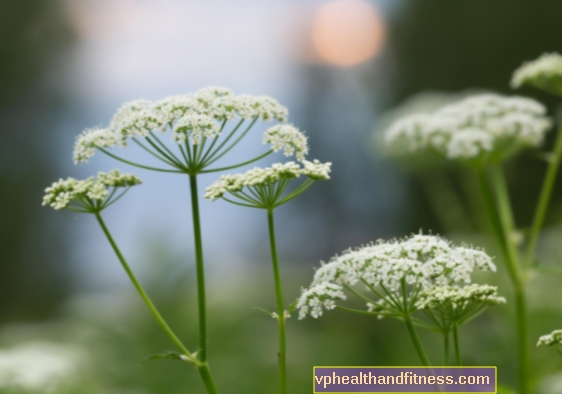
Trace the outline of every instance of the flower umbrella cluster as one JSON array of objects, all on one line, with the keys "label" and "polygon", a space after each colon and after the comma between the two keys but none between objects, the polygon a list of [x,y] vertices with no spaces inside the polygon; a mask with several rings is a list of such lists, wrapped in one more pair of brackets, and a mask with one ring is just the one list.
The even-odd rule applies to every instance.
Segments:
[{"label": "flower umbrella cluster", "polygon": [[469,97],[445,106],[431,114],[416,114],[397,120],[385,133],[385,138],[392,151],[404,154],[410,154],[418,152],[432,151],[449,159],[477,162],[485,162],[490,159],[497,160],[505,158],[523,147],[538,146],[543,142],[544,135],[551,125],[550,119],[546,117],[546,108],[537,101],[522,97],[507,97],[494,94],[482,94]]},{"label": "flower umbrella cluster", "polygon": [[[228,141],[237,132],[243,122],[250,121],[249,127],[236,139],[231,142],[237,143],[249,130],[257,120],[282,122],[284,124],[273,126],[264,133],[264,143],[270,144],[273,151],[283,150],[288,155],[295,155],[299,160],[303,160],[308,151],[307,139],[297,128],[287,124],[288,110],[273,99],[266,96],[236,95],[227,88],[209,87],[194,93],[168,97],[157,101],[137,100],[126,103],[116,113],[106,128],[87,129],[75,140],[74,157],[75,163],[87,162],[97,149],[104,150],[116,146],[126,146],[132,140],[166,163],[181,169],[183,164],[161,143],[156,134],[171,131],[171,140],[179,145],[186,163],[210,164],[210,160],[214,154],[218,155],[224,144],[214,151],[208,150],[206,159],[210,159],[205,163],[202,152],[206,141],[210,139],[214,140],[221,135],[227,121],[238,119],[238,123],[226,138]],[[191,151],[199,145],[199,151]],[[142,139],[149,145],[141,144]]]},{"label": "flower umbrella cluster", "polygon": [[540,336],[537,346],[557,346],[562,345],[562,330],[554,330],[553,332],[547,335]]},{"label": "flower umbrella cluster", "polygon": [[[84,180],[78,180],[73,178],[61,179],[53,184],[45,190],[45,195],[43,201],[43,206],[49,205],[56,210],[69,209],[80,212],[93,212],[100,211],[119,199],[130,187],[143,183],[139,178],[131,174],[121,174],[119,170],[115,169],[107,173],[99,172],[97,178],[91,177]],[[117,193],[119,189],[124,189],[121,193]]]},{"label": "flower umbrella cluster", "polygon": [[526,62],[514,72],[511,82],[512,88],[518,88],[524,85],[530,85],[535,87],[557,95],[562,95],[562,55],[555,53],[546,53],[534,61]]},{"label": "flower umbrella cluster", "polygon": [[[261,208],[272,208],[285,203],[303,192],[316,180],[330,180],[331,163],[322,163],[317,160],[311,162],[304,160],[302,166],[295,162],[277,163],[267,168],[254,168],[242,174],[224,175],[206,189],[205,197],[213,201],[220,198],[236,204]],[[284,196],[283,193],[291,181],[302,176],[306,176],[307,180],[289,194]],[[237,198],[237,201],[231,200],[224,195],[228,195]]]},{"label": "flower umbrella cluster", "polygon": [[[334,286],[331,293],[324,293],[321,304],[316,293],[312,289],[327,284],[337,286],[337,290],[349,290],[360,296],[352,287],[360,282],[376,294],[382,301],[378,302],[368,300],[368,303],[377,305],[376,310],[385,305],[392,305],[395,310],[404,312],[403,307],[412,308],[420,292],[434,286],[445,286],[467,284],[471,282],[471,275],[475,269],[495,271],[496,267],[489,256],[483,251],[466,246],[455,246],[439,236],[417,234],[405,239],[379,242],[356,249],[349,250],[341,255],[335,257],[317,270],[310,288],[303,290],[297,304],[301,320],[310,313],[315,318],[322,314],[321,309],[328,299],[334,302],[342,297],[331,297],[331,294],[338,294]],[[314,310],[314,315],[310,312]]]},{"label": "flower umbrella cluster", "polygon": [[480,313],[485,310],[486,306],[505,304],[506,299],[497,295],[497,287],[488,285],[472,284],[463,287],[453,286],[435,286],[419,293],[416,308],[424,311],[431,321],[442,331],[446,332],[451,329],[450,325],[453,324],[459,326]]}]

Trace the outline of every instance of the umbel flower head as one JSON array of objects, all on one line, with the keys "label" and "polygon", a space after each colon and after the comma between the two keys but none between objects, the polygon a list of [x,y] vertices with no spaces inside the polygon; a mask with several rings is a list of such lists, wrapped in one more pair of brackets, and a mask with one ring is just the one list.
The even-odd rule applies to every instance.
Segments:
[{"label": "umbel flower head", "polygon": [[[353,287],[360,282],[382,301],[367,301],[380,309],[386,305],[392,305],[396,313],[409,313],[414,306],[420,292],[435,286],[447,286],[471,283],[471,275],[475,269],[495,271],[496,267],[489,256],[481,250],[465,246],[454,246],[448,241],[438,236],[418,234],[407,238],[388,241],[380,241],[355,249],[351,249],[333,258],[317,270],[309,289],[304,289],[296,305],[300,312],[299,318],[303,318],[309,313],[315,317],[320,316],[329,299],[329,305],[344,297],[332,297],[331,294],[341,294],[336,291],[348,290],[364,299]],[[323,294],[321,301],[313,289],[320,288],[329,284],[333,292]]]},{"label": "umbel flower head", "polygon": [[397,120],[385,133],[385,139],[392,151],[410,154],[430,151],[452,160],[464,161],[476,165],[481,165],[486,162],[503,160],[523,148],[538,146],[543,142],[544,135],[551,125],[551,121],[546,116],[545,106],[534,100],[518,96],[508,97],[492,94],[482,94],[472,96],[451,104],[446,105],[431,114],[413,115]]},{"label": "umbel flower head", "polygon": [[562,330],[554,330],[553,332],[547,335],[544,335],[540,337],[538,341],[537,346],[557,346],[562,345]]},{"label": "umbel flower head", "polygon": [[478,314],[484,310],[487,306],[493,305],[506,304],[506,299],[497,295],[497,287],[488,285],[472,284],[463,287],[453,286],[435,286],[420,292],[416,304],[416,308],[425,312],[429,316],[431,321],[438,325],[441,330],[447,332],[452,324],[459,326]]},{"label": "umbel flower head", "polygon": [[[287,124],[288,110],[273,99],[266,96],[236,95],[227,88],[211,87],[188,94],[168,97],[158,101],[137,100],[126,103],[115,114],[107,127],[86,130],[76,139],[73,157],[76,164],[87,162],[97,149],[119,160],[135,165],[108,152],[109,148],[116,146],[126,147],[132,141],[160,160],[173,168],[170,172],[200,172],[232,149],[248,132],[258,120],[282,122],[264,131],[263,141],[271,146],[269,153],[283,150],[287,156],[293,155],[299,160],[303,160],[308,152],[307,137],[292,125]],[[168,132],[176,146],[173,151],[157,135]],[[236,121],[224,138],[219,139],[225,131],[227,123],[232,120]],[[145,168],[148,166],[136,165]]]},{"label": "umbel flower head", "polygon": [[43,206],[49,205],[56,210],[69,209],[78,212],[87,212],[94,213],[99,212],[107,207],[124,195],[130,187],[143,183],[140,179],[131,174],[122,174],[116,169],[107,173],[99,172],[96,180],[93,176],[84,180],[77,180],[73,178],[61,179],[53,184],[45,190],[45,195],[43,199]]},{"label": "umbel flower head", "polygon": [[[277,163],[268,168],[254,168],[242,174],[224,175],[218,180],[206,188],[205,197],[213,201],[220,198],[238,205],[267,209],[271,209],[287,202],[305,191],[315,180],[330,180],[331,163],[322,163],[317,160],[311,162],[304,160],[302,166],[294,162]],[[299,178],[302,176],[308,177],[305,181],[295,189],[286,195],[283,194],[291,180]]]},{"label": "umbel flower head", "polygon": [[562,56],[557,53],[545,53],[534,61],[526,62],[514,72],[511,82],[512,88],[518,88],[524,85],[529,85],[553,94],[562,95]]}]

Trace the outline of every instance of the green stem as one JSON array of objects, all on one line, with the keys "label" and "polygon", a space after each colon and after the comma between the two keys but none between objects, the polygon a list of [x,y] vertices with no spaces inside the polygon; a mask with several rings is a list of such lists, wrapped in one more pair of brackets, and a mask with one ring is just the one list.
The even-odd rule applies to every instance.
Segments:
[{"label": "green stem", "polygon": [[449,364],[449,334],[447,333],[443,333],[444,343],[444,366],[448,366]]},{"label": "green stem", "polygon": [[430,362],[426,355],[420,340],[418,336],[414,326],[411,320],[411,316],[408,314],[404,314],[404,321],[406,325],[408,330],[417,352],[423,365],[429,367],[431,366]]},{"label": "green stem", "polygon": [[462,365],[461,358],[459,341],[458,334],[458,328],[456,324],[453,327],[453,333],[454,343],[456,362],[457,366],[461,366]]},{"label": "green stem", "polygon": [[540,231],[543,225],[547,209],[551,198],[554,185],[557,175],[562,154],[562,125],[559,130],[555,144],[554,150],[551,156],[536,209],[525,255],[524,263],[527,268],[531,265],[533,260],[537,242]]},{"label": "green stem", "polygon": [[199,343],[198,358],[199,362],[198,371],[205,384],[209,394],[214,394],[218,393],[216,386],[210,372],[207,362],[207,346],[206,323],[206,301],[205,282],[201,226],[199,210],[199,206],[197,182],[197,174],[189,174],[193,222],[196,265],[197,286],[198,298],[199,328]]},{"label": "green stem", "polygon": [[193,225],[195,249],[197,285],[198,297],[199,329],[200,344],[199,345],[198,356],[201,361],[205,362],[207,358],[206,318],[206,301],[205,280],[204,269],[203,252],[199,206],[197,180],[197,175],[189,175],[190,182],[191,202],[192,207]]},{"label": "green stem", "polygon": [[528,345],[528,327],[526,305],[524,290],[523,284],[518,284],[515,289],[516,313],[518,336],[519,369],[519,385],[521,394],[525,394],[529,393],[529,389],[528,384],[529,380],[530,358]]},{"label": "green stem", "polygon": [[280,391],[281,394],[286,394],[286,344],[285,321],[285,311],[283,299],[281,280],[276,244],[275,235],[273,210],[268,210],[268,223],[270,242],[272,261],[274,274],[277,308],[279,331],[279,357]]},{"label": "green stem", "polygon": [[520,394],[529,394],[529,371],[530,367],[529,350],[527,345],[528,341],[527,313],[526,308],[524,282],[520,272],[517,249],[510,234],[513,232],[513,221],[505,179],[500,167],[494,166],[492,170],[496,192],[498,209],[496,210],[493,197],[483,171],[480,173],[481,183],[490,217],[494,226],[496,235],[500,244],[512,283],[515,291],[518,352],[519,366],[518,370],[519,390]]},{"label": "green stem", "polygon": [[511,268],[514,284],[515,284],[521,281],[519,263],[518,251],[513,239],[514,225],[514,221],[507,186],[503,172],[500,165],[490,167],[496,192],[500,226],[505,245],[506,256],[506,260]]},{"label": "green stem", "polygon": [[146,293],[129,266],[113,238],[100,214],[96,212],[95,216],[103,231],[119,260],[141,297],[156,320],[175,345],[193,362],[196,364],[198,363],[197,359],[187,349],[164,320]]}]

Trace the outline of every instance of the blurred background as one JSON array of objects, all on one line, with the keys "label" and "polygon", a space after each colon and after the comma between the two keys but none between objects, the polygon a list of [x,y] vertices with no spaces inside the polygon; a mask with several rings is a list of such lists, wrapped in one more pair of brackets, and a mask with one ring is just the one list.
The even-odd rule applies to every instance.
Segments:
[{"label": "blurred background", "polygon": [[[287,302],[292,302],[311,280],[314,266],[347,248],[423,230],[486,247],[490,254],[499,254],[490,238],[471,174],[462,169],[392,160],[386,156],[379,137],[388,123],[399,114],[424,111],[474,90],[508,93],[512,70],[545,52],[562,50],[562,3],[558,0],[455,0],[341,0],[329,1],[237,0],[179,1],[120,0],[0,1],[0,393],[45,393],[164,394],[204,392],[195,371],[185,364],[164,361],[138,365],[143,358],[172,348],[139,300],[93,218],[40,207],[44,188],[59,177],[85,177],[114,168],[132,170],[98,154],[87,165],[73,166],[71,155],[75,137],[85,128],[107,123],[120,104],[136,98],[156,99],[213,85],[226,86],[238,93],[271,95],[289,108],[291,122],[308,133],[312,157],[333,162],[333,176],[278,211],[277,232]],[[209,355],[218,386],[233,393],[276,392],[276,322],[253,309],[275,307],[265,214],[218,202],[201,202],[209,294]],[[164,315],[193,349],[196,342],[196,306],[191,223],[187,178],[136,171],[146,184],[104,214],[119,244]],[[318,320],[288,320],[290,393],[310,393],[310,376],[313,365],[411,365],[418,361],[403,325],[335,311]],[[562,326],[562,277],[556,272],[561,262],[562,180],[556,187],[538,257],[552,273],[536,275],[530,286],[531,340]],[[467,365],[498,365],[501,386],[514,386],[516,369],[512,306],[508,304],[488,312],[463,328],[461,341]],[[530,222],[546,165],[531,152],[509,163],[507,168],[517,222],[523,233]],[[562,358],[552,350],[533,349],[533,383],[538,393],[562,393]],[[261,130],[257,129],[230,159],[250,157],[261,150]],[[479,279],[501,286],[499,291],[510,299],[512,293],[499,257],[499,274]],[[421,333],[431,356],[441,356],[440,339],[431,333]],[[554,117],[559,104],[546,95],[526,90],[518,92],[542,100]],[[10,373],[22,382],[19,388],[2,386]],[[216,179],[211,175],[200,180],[203,187]]]}]

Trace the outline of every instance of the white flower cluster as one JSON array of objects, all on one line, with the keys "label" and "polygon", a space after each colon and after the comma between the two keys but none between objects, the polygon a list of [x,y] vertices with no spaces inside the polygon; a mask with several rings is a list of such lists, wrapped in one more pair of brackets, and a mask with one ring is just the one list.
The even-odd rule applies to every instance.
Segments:
[{"label": "white flower cluster", "polygon": [[283,179],[286,180],[298,178],[302,175],[306,176],[314,180],[326,180],[330,179],[330,173],[331,163],[322,163],[317,160],[311,162],[304,160],[302,169],[296,162],[277,163],[268,168],[260,168],[256,167],[242,174],[227,175],[223,175],[206,189],[206,193],[204,197],[214,201],[222,196],[226,193],[236,193],[248,187],[259,186],[265,186],[273,184]]},{"label": "white flower cluster", "polygon": [[48,205],[56,210],[60,210],[66,208],[74,201],[83,201],[88,199],[102,201],[108,196],[110,187],[116,188],[129,187],[143,183],[140,179],[131,174],[122,174],[116,169],[106,173],[100,172],[95,180],[93,176],[84,180],[77,180],[73,178],[61,179],[53,184],[45,190],[45,195],[43,199],[43,206]]},{"label": "white flower cluster", "polygon": [[402,281],[417,288],[428,289],[434,285],[443,286],[458,284],[467,284],[471,282],[471,274],[475,269],[495,271],[496,267],[489,256],[483,251],[465,246],[456,247],[444,239],[437,236],[418,234],[405,239],[385,242],[381,241],[356,249],[351,249],[338,256],[333,257],[327,264],[323,264],[316,272],[311,287],[326,283],[353,286],[361,281],[374,288],[383,288],[399,297]]},{"label": "white flower cluster", "polygon": [[345,300],[346,296],[341,286],[337,284],[324,282],[310,287],[309,289],[304,290],[299,299],[296,308],[299,309],[299,319],[304,319],[308,313],[314,318],[320,317],[323,313],[323,308],[330,311],[336,307],[335,299]]},{"label": "white flower cluster", "polygon": [[541,336],[538,341],[537,346],[546,346],[561,345],[562,343],[562,330],[555,330],[550,334]]},{"label": "white flower cluster", "polygon": [[303,133],[293,126],[288,124],[282,124],[280,125],[276,125],[270,128],[264,133],[263,142],[265,144],[270,144],[272,148],[275,152],[282,150],[284,151],[285,156],[296,156],[297,160],[303,161],[309,150],[307,142],[307,138]]},{"label": "white flower cluster", "polygon": [[386,142],[395,152],[408,153],[431,150],[435,151],[449,159],[467,160],[485,158],[488,154],[505,152],[526,146],[537,146],[542,143],[545,133],[551,125],[551,121],[545,116],[546,110],[543,105],[532,99],[521,97],[506,97],[494,94],[483,94],[473,96],[445,106],[431,114],[416,114],[401,119],[394,123],[385,133]]},{"label": "white flower cluster", "polygon": [[556,90],[560,92],[562,88],[562,56],[557,53],[546,53],[534,61],[526,62],[514,72],[511,82],[512,88],[517,88],[523,85],[528,84],[549,91]]},{"label": "white flower cluster", "polygon": [[191,136],[191,142],[196,145],[201,143],[203,137],[211,138],[220,134],[221,129],[217,122],[210,116],[203,114],[189,114],[182,117],[174,124],[172,137],[174,141],[180,144],[184,143],[188,136]]},{"label": "white flower cluster", "polygon": [[506,303],[506,299],[497,295],[497,287],[488,285],[472,284],[463,287],[451,286],[435,286],[425,290],[420,293],[416,305],[417,309],[447,309],[452,308],[453,310],[461,312],[466,309],[471,305],[478,304],[493,305]]},{"label": "white flower cluster", "polygon": [[[203,88],[195,93],[168,97],[158,101],[137,100],[126,103],[119,109],[105,129],[92,129],[84,131],[76,140],[73,156],[75,163],[87,162],[94,153],[96,148],[110,148],[117,145],[126,146],[129,139],[136,137],[146,138],[152,131],[165,132],[169,127],[172,131],[172,139],[181,144],[189,137],[192,144],[200,144],[203,136],[210,138],[219,135],[222,122],[239,117],[244,120],[257,119],[272,121],[287,122],[288,110],[272,98],[267,96],[235,95],[229,89],[216,87]],[[286,144],[294,144],[293,148],[299,155],[306,149],[306,138],[297,130],[298,134],[287,139]],[[279,149],[283,148],[287,154],[290,147],[275,145]],[[304,137],[305,144],[303,149],[302,142]]]},{"label": "white flower cluster", "polygon": [[73,159],[75,163],[86,162],[90,157],[94,155],[96,148],[110,148],[116,145],[118,142],[116,135],[108,129],[98,128],[93,128],[91,129],[86,129],[82,134],[77,137],[73,153]]}]

